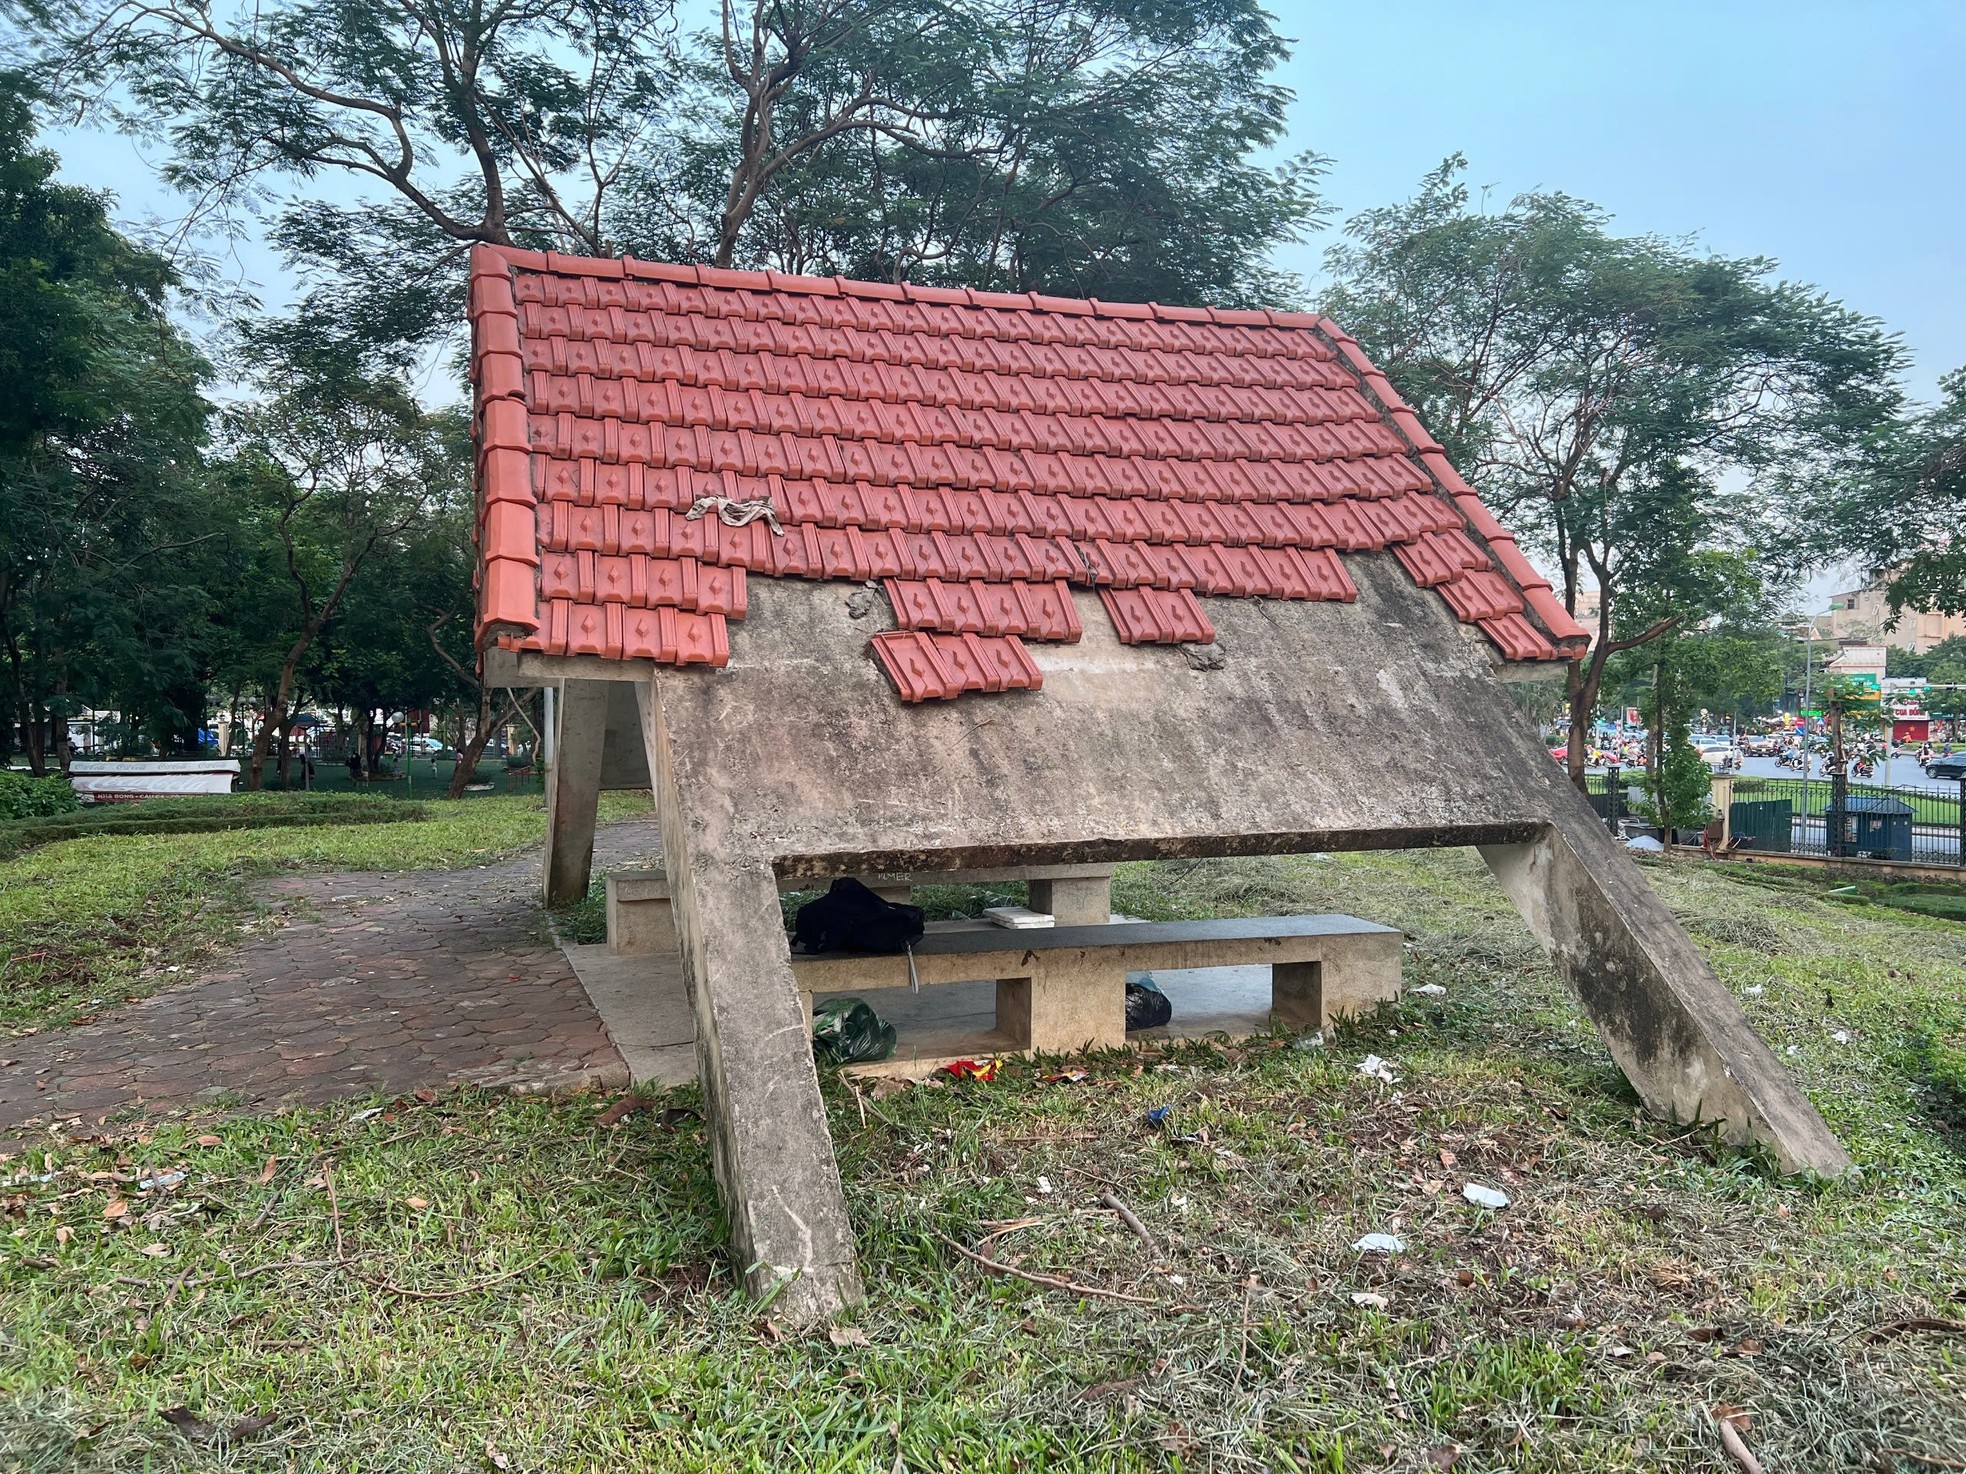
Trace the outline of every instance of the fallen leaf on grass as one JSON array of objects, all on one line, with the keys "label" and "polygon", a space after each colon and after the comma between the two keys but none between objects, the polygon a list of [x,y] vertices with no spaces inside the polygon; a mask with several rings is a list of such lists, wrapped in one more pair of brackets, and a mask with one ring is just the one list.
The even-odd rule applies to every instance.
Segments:
[{"label": "fallen leaf on grass", "polygon": [[155,1258],[166,1257],[170,1252],[169,1247],[161,1242],[153,1242],[142,1247],[139,1251],[144,1256]]},{"label": "fallen leaf on grass", "polygon": [[908,1090],[913,1083],[904,1076],[888,1075],[877,1079],[869,1091],[870,1097],[877,1101],[884,1101],[899,1095]]},{"label": "fallen leaf on grass", "polygon": [[1140,1379],[1136,1377],[1097,1383],[1082,1389],[1078,1395],[1081,1401],[1089,1403],[1097,1402],[1132,1392],[1140,1385]]},{"label": "fallen leaf on grass", "polygon": [[270,1183],[277,1171],[279,1159],[277,1156],[269,1156],[264,1166],[258,1175],[257,1180],[259,1184],[264,1185]]},{"label": "fallen leaf on grass", "polygon": [[72,1240],[74,1232],[70,1225],[62,1225],[57,1227],[54,1235],[58,1244],[66,1244]]},{"label": "fallen leaf on grass", "polygon": [[222,1139],[216,1135],[206,1134],[196,1138],[195,1145],[206,1148],[222,1146]]},{"label": "fallen leaf on grass", "polygon": [[128,1215],[130,1210],[128,1202],[121,1198],[116,1198],[107,1204],[102,1211],[102,1217],[106,1219],[117,1219]]},{"label": "fallen leaf on grass", "polygon": [[648,1109],[652,1103],[645,1098],[634,1095],[628,1095],[615,1102],[596,1117],[596,1125],[603,1128],[611,1128],[616,1126],[636,1111]]},{"label": "fallen leaf on grass", "polygon": [[250,1414],[237,1420],[227,1428],[221,1429],[192,1413],[188,1407],[180,1405],[159,1410],[159,1416],[195,1442],[210,1444],[222,1440],[235,1443],[244,1441],[266,1431],[279,1421],[276,1414]]},{"label": "fallen leaf on grass", "polygon": [[1458,1460],[1462,1452],[1461,1446],[1457,1444],[1445,1444],[1428,1451],[1425,1458],[1437,1468],[1444,1470],[1451,1469]]},{"label": "fallen leaf on grass", "polygon": [[828,1331],[828,1340],[836,1347],[865,1347],[871,1344],[867,1331],[856,1326],[839,1325],[830,1327]]},{"label": "fallen leaf on grass", "polygon": [[405,1205],[413,1211],[421,1211],[429,1207],[429,1201],[419,1196],[412,1196],[405,1199]]},{"label": "fallen leaf on grass", "polygon": [[1352,1293],[1350,1297],[1352,1304],[1363,1308],[1386,1309],[1390,1303],[1387,1296],[1374,1292],[1362,1291]]},{"label": "fallen leaf on grass", "polygon": [[510,1468],[510,1461],[508,1457],[496,1449],[490,1442],[485,1445],[485,1456],[488,1462],[495,1468],[502,1471]]}]

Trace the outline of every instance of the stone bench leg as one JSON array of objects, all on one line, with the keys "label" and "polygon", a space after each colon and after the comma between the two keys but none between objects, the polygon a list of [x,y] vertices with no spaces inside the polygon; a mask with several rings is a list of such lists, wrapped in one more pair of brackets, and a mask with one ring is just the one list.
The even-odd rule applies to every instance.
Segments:
[{"label": "stone bench leg", "polygon": [[1111,922],[1111,875],[1091,877],[1028,881],[1029,905],[1031,910],[1052,914],[1057,926],[1102,925]]},{"label": "stone bench leg", "polygon": [[615,877],[609,876],[606,887],[607,950],[618,955],[675,955],[679,947],[672,904],[668,898],[647,898],[624,900],[618,896]]},{"label": "stone bench leg", "polygon": [[1326,1029],[1336,1018],[1369,1013],[1385,1002],[1396,1002],[1401,995],[1402,937],[1397,934],[1330,938],[1323,961],[1272,965],[1272,1013],[1278,1021],[1295,1028]]},{"label": "stone bench leg", "polygon": [[1050,1054],[1074,1053],[1088,1049],[1118,1047],[1125,1043],[1125,974],[1109,965],[1101,968],[1094,962],[1086,966],[1038,969],[1032,976],[998,979],[996,987],[997,1027],[1010,1038],[1015,1048]]}]

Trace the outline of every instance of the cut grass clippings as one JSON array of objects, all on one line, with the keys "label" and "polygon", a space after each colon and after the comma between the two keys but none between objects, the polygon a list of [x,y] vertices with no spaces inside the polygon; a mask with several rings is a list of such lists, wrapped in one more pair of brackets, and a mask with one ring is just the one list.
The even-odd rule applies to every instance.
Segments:
[{"label": "cut grass clippings", "polygon": [[[1961,1211],[1966,1182],[1947,1104],[1915,1043],[1966,1029],[1966,953],[1952,924],[1755,883],[1722,866],[1649,866],[1650,876],[1861,1163],[1861,1177],[1831,1186],[1773,1179],[1759,1160],[1647,1117],[1475,858],[1451,852],[1122,867],[1118,903],[1133,915],[1348,909],[1408,930],[1407,983],[1444,985],[1320,1044],[1286,1035],[1095,1056],[1080,1083],[1043,1083],[1053,1064],[1010,1064],[997,1080],[869,1094],[826,1076],[827,1105],[870,1298],[841,1327],[794,1333],[742,1297],[724,1244],[694,1092],[674,1092],[626,1115],[598,1098],[555,1103],[460,1094],[266,1118],[205,1117],[133,1141],[53,1145],[0,1166],[0,1199],[15,1234],[0,1237],[0,1467],[114,1474],[140,1469],[893,1470],[1167,1469],[1625,1471],[1724,1469],[1716,1407],[1769,1470],[1919,1469],[1888,1449],[1966,1459]],[[237,1447],[194,1443],[156,1413],[179,1406],[212,1430],[277,1417]],[[1367,1231],[1399,1234],[1407,1250],[1391,1260],[1350,1248]],[[1470,1180],[1509,1194],[1499,1213],[1462,1199]],[[1367,1052],[1390,1061],[1397,1084],[1360,1073]],[[1154,1238],[1151,1249],[1105,1199],[1122,1202]]]},{"label": "cut grass clippings", "polygon": [[[0,1026],[41,1027],[61,1024],[164,986],[221,940],[257,924],[251,884],[271,874],[306,869],[395,871],[480,863],[538,842],[544,831],[544,805],[534,797],[419,803],[408,821],[182,834],[112,834],[48,844],[0,863]],[[646,809],[646,795],[604,794],[603,817],[619,817]],[[366,808],[370,800],[340,800]]]}]

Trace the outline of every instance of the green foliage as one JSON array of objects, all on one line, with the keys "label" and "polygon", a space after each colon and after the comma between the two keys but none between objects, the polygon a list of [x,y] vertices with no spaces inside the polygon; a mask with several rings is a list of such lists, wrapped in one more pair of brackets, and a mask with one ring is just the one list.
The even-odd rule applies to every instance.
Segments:
[{"label": "green foliage", "polygon": [[1711,815],[1711,769],[1689,740],[1687,728],[1682,724],[1671,732],[1657,768],[1647,772],[1644,779],[1645,806],[1652,821],[1667,830],[1701,828]]},{"label": "green foliage", "polygon": [[1268,16],[1248,0],[1204,0],[1143,7],[1120,0],[1042,0],[1024,7],[859,0],[834,8],[759,8],[750,19],[751,60],[733,70],[719,47],[700,45],[689,56],[691,128],[680,134],[662,187],[679,219],[651,212],[652,250],[672,257],[708,252],[723,264],[1130,300],[1236,303],[1291,294],[1265,260],[1269,248],[1320,218],[1315,187],[1325,161],[1307,154],[1271,170],[1254,161],[1281,138],[1289,94],[1271,79],[1286,51]]},{"label": "green foliage", "polygon": [[554,932],[564,942],[579,945],[597,945],[607,941],[606,890],[604,878],[596,878],[583,898],[556,908],[552,912]]},{"label": "green foliage", "polygon": [[261,729],[246,768],[247,787],[260,788],[276,734],[284,729],[304,679],[318,696],[345,701],[365,719],[376,710],[455,691],[455,670],[441,661],[427,621],[452,617],[468,599],[471,452],[466,417],[457,411],[428,412],[417,400],[407,379],[356,345],[317,336],[303,317],[256,326],[247,341],[260,356],[267,396],[227,415],[224,473],[253,560],[231,601],[233,618],[254,633],[239,649],[241,668],[231,673],[233,685],[253,684],[264,693]]},{"label": "green foliage", "polygon": [[1880,437],[1895,421],[1902,349],[1880,326],[1807,288],[1774,279],[1772,261],[1701,254],[1681,241],[1612,235],[1604,211],[1559,193],[1524,194],[1495,212],[1474,205],[1458,155],[1427,177],[1413,201],[1358,215],[1327,259],[1334,281],[1330,309],[1362,339],[1459,465],[1556,572],[1559,591],[1574,613],[1587,589],[1599,595],[1598,643],[1572,679],[1573,748],[1580,754],[1608,659],[1677,628],[1694,628],[1737,603],[1730,561],[1759,592],[1758,566],[1781,512],[1807,508],[1836,486],[1862,483]]},{"label": "green foliage", "polygon": [[[1173,302],[1276,300],[1294,290],[1266,261],[1270,248],[1317,221],[1320,160],[1309,154],[1271,168],[1261,158],[1281,140],[1290,94],[1273,80],[1286,45],[1256,0],[1041,0],[1013,7],[978,0],[845,0],[823,5],[723,6],[718,31],[684,30],[661,0],[433,10],[402,0],[302,0],[181,10],[128,0],[82,0],[72,7],[31,6],[44,63],[67,94],[163,146],[174,182],[217,209],[269,198],[279,245],[314,272],[304,315],[322,338],[370,345],[407,367],[418,344],[453,335],[462,315],[461,249],[475,241],[899,279]],[[315,181],[339,173],[360,185],[360,202],[344,203]]]},{"label": "green foliage", "polygon": [[34,145],[33,92],[16,73],[0,73],[0,384],[0,634],[8,711],[0,721],[0,760],[15,724],[24,729],[30,765],[43,771],[54,756],[42,737],[84,706],[114,706],[166,745],[182,743],[203,716],[196,660],[219,518],[200,459],[208,410],[200,392],[210,370],[170,320],[169,300],[177,279],[165,260],[132,244],[110,226],[103,196],[55,181],[57,159]]},{"label": "green foliage", "polygon": [[1926,411],[1909,413],[1878,438],[1874,473],[1867,479],[1838,487],[1813,518],[1799,522],[1798,533],[1821,558],[1847,560],[1854,555],[1869,574],[1884,579],[1892,609],[1966,614],[1966,544],[1959,532],[1966,524],[1966,368],[1941,380],[1941,401]]},{"label": "green foliage", "polygon": [[38,778],[12,771],[0,770],[0,821],[34,819],[72,813],[81,806],[69,781],[57,776]]}]

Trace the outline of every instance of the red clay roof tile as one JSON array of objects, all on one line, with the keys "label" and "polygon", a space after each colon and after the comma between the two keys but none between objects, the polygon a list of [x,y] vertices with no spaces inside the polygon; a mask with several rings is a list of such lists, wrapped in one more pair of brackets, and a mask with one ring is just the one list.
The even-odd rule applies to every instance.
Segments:
[{"label": "red clay roof tile", "polygon": [[[1352,600],[1357,593],[1337,553],[1387,549],[1512,659],[1556,659],[1576,652],[1586,638],[1358,344],[1327,319],[1296,313],[1165,307],[572,257],[476,246],[469,267],[481,510],[480,638],[530,650],[719,665],[729,659],[725,619],[744,616],[746,570],[772,576],[886,579],[903,630],[876,639],[881,661],[908,700],[1039,684],[1019,637],[1074,640],[1081,633],[1067,585],[1097,585],[1124,634],[1145,639],[1213,637],[1194,594]],[[783,532],[681,516],[704,496],[770,501]]]}]

